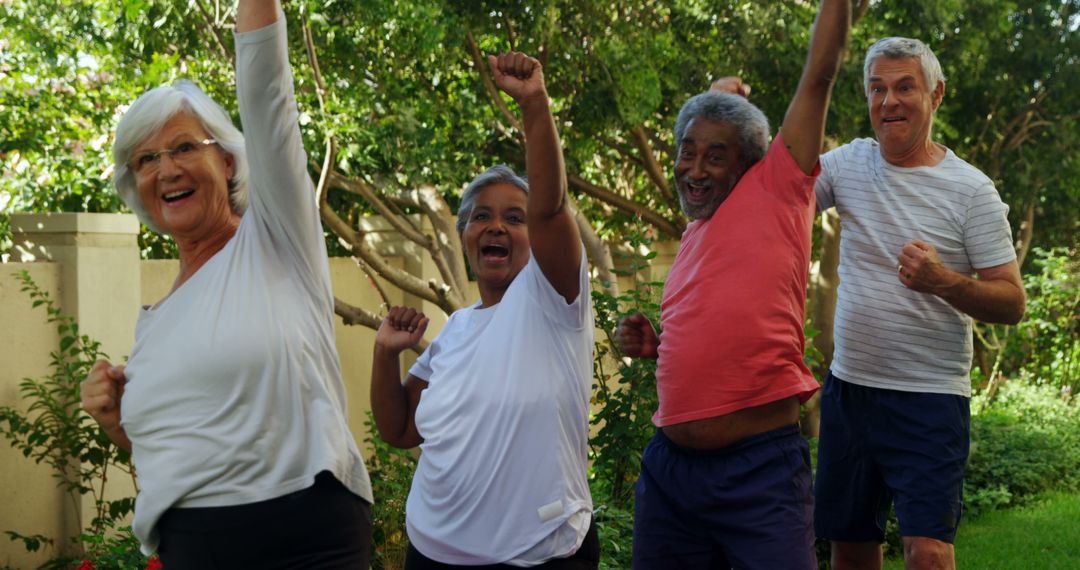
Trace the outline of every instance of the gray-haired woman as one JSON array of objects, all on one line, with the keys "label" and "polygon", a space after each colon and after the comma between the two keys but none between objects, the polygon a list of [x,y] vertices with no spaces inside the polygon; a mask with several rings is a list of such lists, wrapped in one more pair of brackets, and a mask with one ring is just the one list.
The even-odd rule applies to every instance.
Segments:
[{"label": "gray-haired woman", "polygon": [[190,82],[160,87],[140,96],[116,127],[114,184],[125,201],[151,229],[170,235],[179,247],[180,271],[168,296],[140,312],[135,343],[126,367],[99,361],[82,386],[82,404],[116,444],[131,450],[141,489],[136,502],[133,529],[147,553],[156,549],[168,569],[225,567],[262,568],[366,568],[370,554],[371,494],[368,474],[346,422],[345,396],[334,342],[333,305],[326,251],[299,129],[286,44],[285,25],[277,0],[241,0],[237,20],[237,85],[241,119],[248,132],[245,138],[218,105]]},{"label": "gray-haired woman", "polygon": [[455,313],[401,382],[398,354],[418,341],[428,322],[424,315],[406,307],[392,307],[376,335],[372,376],[372,406],[381,438],[402,449],[419,445],[422,451],[406,506],[406,524],[410,542],[405,564],[406,570],[446,570],[462,567],[504,568],[533,567],[548,570],[591,570],[599,565],[599,546],[587,480],[588,407],[592,378],[593,325],[587,266],[581,239],[569,204],[562,153],[539,61],[518,52],[490,59],[496,83],[522,107],[529,186],[507,167],[495,167],[477,177],[466,189],[458,216],[458,230],[470,266],[477,279],[480,301]]}]

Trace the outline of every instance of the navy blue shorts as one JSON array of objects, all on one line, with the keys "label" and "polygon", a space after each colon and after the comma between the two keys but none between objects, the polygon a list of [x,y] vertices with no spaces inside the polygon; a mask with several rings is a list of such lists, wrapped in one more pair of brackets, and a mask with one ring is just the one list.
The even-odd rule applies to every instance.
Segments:
[{"label": "navy blue shorts", "polygon": [[817,568],[812,528],[813,504],[808,447],[797,426],[793,425],[752,436],[723,449],[704,451],[689,449],[674,444],[659,429],[645,449],[636,491],[633,543],[633,566],[634,570],[707,569],[731,568],[812,570]]},{"label": "navy blue shorts", "polygon": [[962,483],[969,450],[970,411],[968,398],[956,395],[899,391],[861,386],[840,380],[830,373],[822,389],[820,434],[815,488],[816,494],[815,527],[818,537],[835,541],[856,542],[883,542],[889,506],[894,503],[902,537],[927,537],[950,543],[954,540],[962,509]]}]

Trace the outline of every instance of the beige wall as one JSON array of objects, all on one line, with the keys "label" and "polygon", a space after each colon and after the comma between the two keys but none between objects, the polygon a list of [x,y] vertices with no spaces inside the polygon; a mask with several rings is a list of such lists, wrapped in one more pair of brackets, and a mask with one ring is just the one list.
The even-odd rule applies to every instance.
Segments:
[{"label": "beige wall", "polygon": [[[57,263],[43,262],[30,264],[12,263],[0,264],[0,406],[10,406],[25,412],[26,407],[19,397],[19,384],[23,378],[42,376],[49,370],[50,351],[56,350],[59,337],[54,326],[46,323],[46,313],[43,307],[32,308],[30,298],[20,290],[21,284],[12,274],[26,269],[35,282],[55,299],[59,296],[60,267]],[[50,467],[36,464],[5,443],[0,443],[0,532],[10,530],[26,535],[64,536],[73,518],[74,508],[67,496],[58,489]],[[9,541],[6,535],[0,535],[0,566],[9,565],[15,568],[34,568],[48,557],[26,553],[20,544]]]}]

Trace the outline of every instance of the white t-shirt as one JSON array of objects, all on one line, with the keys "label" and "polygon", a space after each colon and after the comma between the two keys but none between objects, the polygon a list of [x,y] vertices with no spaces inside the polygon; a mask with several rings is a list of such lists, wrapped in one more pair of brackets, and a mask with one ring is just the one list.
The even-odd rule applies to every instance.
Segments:
[{"label": "white t-shirt", "polygon": [[454,312],[438,336],[408,372],[428,382],[416,410],[416,424],[424,442],[407,504],[407,528],[411,543],[426,557],[448,564],[475,565],[502,563],[525,567],[574,553],[582,542],[591,520],[592,503],[587,482],[588,420],[594,336],[586,260],[583,254],[578,298],[570,304],[552,288],[533,258],[517,275],[499,304],[481,310],[479,304]]},{"label": "white t-shirt", "polygon": [[133,529],[148,554],[159,544],[156,522],[169,507],[200,507],[237,505],[272,499],[311,486],[317,473],[328,470],[359,497],[372,501],[369,477],[347,424],[345,395],[335,344],[333,303],[326,250],[300,135],[287,54],[284,18],[270,26],[236,36],[238,97],[250,167],[250,204],[234,237],[192,277],[155,308],[144,308],[139,315],[135,342],[126,369],[127,384],[122,402],[122,424],[133,445],[133,457],[141,489],[136,501]]},{"label": "white t-shirt", "polygon": [[904,244],[916,238],[933,245],[947,268],[968,276],[975,270],[997,266],[1015,259],[1007,210],[990,179],[947,149],[945,158],[936,166],[904,168],[888,164],[881,155],[878,142],[872,139],[858,139],[823,155],[816,190],[819,211],[836,206],[841,221],[840,280],[834,328],[835,350],[831,367],[838,378],[855,384],[897,390],[970,396],[969,373],[972,355],[972,319],[934,294],[915,292],[901,284],[897,275],[898,257]]}]

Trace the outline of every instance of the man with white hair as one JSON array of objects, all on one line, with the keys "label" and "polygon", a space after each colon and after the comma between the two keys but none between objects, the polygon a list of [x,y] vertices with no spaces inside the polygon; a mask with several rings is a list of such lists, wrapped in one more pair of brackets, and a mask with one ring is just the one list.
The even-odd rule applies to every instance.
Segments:
[{"label": "man with white hair", "polygon": [[691,97],[681,109],[675,127],[675,180],[683,212],[692,220],[682,237],[678,255],[667,277],[661,311],[662,336],[640,312],[621,321],[615,337],[626,356],[658,359],[656,378],[659,406],[652,419],[658,430],[643,453],[636,489],[632,568],[638,570],[737,568],[757,569],[816,570],[809,449],[798,428],[799,406],[819,388],[804,361],[804,309],[814,207],[814,188],[829,99],[850,29],[850,1],[822,0],[803,73],[776,138],[769,145],[766,115],[743,97],[746,93],[736,81],[733,94],[709,92]]},{"label": "man with white hair", "polygon": [[931,138],[932,119],[944,96],[945,80],[937,58],[922,41],[897,37],[880,40],[869,49],[864,63],[864,83],[870,117],[877,139],[857,139],[822,156],[816,188],[818,210],[836,207],[841,218],[840,283],[834,329],[835,351],[822,396],[816,494],[815,527],[819,538],[831,539],[833,569],[881,569],[885,522],[891,502],[896,507],[907,568],[954,568],[953,542],[961,514],[962,481],[968,454],[972,317],[985,322],[1016,324],[1024,314],[1025,298],[1004,204],[990,179]]}]

